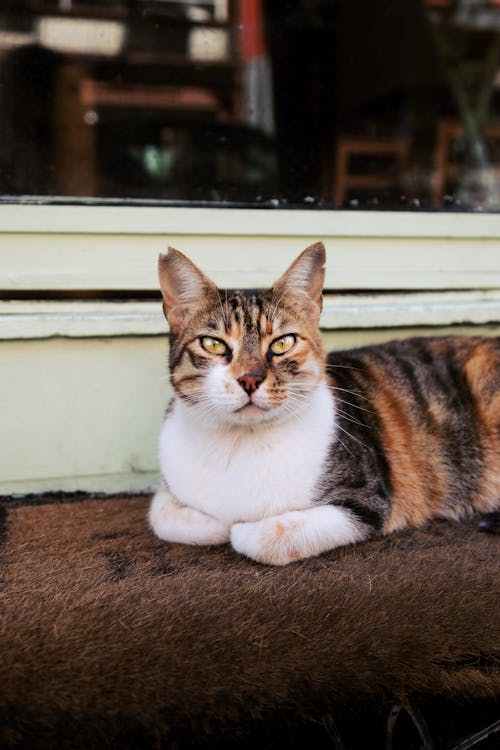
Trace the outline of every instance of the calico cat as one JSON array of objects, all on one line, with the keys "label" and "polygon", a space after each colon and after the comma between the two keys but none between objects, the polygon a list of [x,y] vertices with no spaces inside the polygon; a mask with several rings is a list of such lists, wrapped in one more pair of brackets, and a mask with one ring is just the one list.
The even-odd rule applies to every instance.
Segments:
[{"label": "calico cat", "polygon": [[322,243],[306,248],[269,291],[222,292],[185,256],[173,248],[159,259],[159,271],[164,311],[171,329],[170,368],[175,395],[162,426],[159,442],[159,459],[165,485],[154,495],[149,514],[150,526],[161,539],[188,544],[222,544],[230,541],[235,550],[261,563],[282,565],[372,537],[423,524],[430,518],[460,519],[483,513],[483,526],[499,531],[500,491],[500,338],[472,337],[416,338],[325,355],[318,326],[322,305],[325,253]]}]

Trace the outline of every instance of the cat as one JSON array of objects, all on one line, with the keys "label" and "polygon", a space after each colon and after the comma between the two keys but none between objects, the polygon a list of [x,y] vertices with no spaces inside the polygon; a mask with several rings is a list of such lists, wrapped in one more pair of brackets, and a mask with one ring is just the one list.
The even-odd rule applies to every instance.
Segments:
[{"label": "cat", "polygon": [[305,249],[269,291],[221,291],[181,252],[172,248],[158,260],[163,306],[171,331],[170,368],[174,394],[159,437],[159,457],[164,483],[150,503],[149,524],[162,540],[195,545],[231,544],[237,552],[263,564],[283,565],[336,548],[425,523],[431,517],[458,520],[480,514],[484,528],[499,532],[500,490],[500,337],[474,337],[414,338],[325,355],[319,331],[325,260],[325,247],[319,242]]}]

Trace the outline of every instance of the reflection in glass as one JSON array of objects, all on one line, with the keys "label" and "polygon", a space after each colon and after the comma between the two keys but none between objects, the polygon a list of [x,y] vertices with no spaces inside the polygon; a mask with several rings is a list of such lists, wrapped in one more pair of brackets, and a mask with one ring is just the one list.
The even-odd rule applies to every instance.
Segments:
[{"label": "reflection in glass", "polygon": [[448,210],[500,210],[500,2],[496,0],[404,0],[378,3],[368,0],[183,0],[18,0],[3,3],[0,12],[0,189],[2,195],[191,202],[238,205]]}]

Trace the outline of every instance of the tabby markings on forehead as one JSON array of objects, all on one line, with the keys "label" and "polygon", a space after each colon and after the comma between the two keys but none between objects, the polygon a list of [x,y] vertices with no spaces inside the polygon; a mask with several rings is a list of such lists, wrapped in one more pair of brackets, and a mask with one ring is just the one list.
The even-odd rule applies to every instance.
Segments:
[{"label": "tabby markings on forehead", "polygon": [[224,327],[227,331],[228,322],[224,319],[222,314],[217,317],[215,316],[210,318],[207,322],[206,326],[207,332],[211,332],[216,333],[220,332],[221,328]]}]

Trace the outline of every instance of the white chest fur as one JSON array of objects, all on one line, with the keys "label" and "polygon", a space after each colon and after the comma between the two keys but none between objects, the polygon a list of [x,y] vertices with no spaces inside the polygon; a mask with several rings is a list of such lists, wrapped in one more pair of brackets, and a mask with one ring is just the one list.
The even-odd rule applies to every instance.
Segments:
[{"label": "white chest fur", "polygon": [[332,397],[326,384],[321,384],[310,397],[310,402],[301,415],[272,426],[268,425],[248,431],[239,429],[217,430],[206,424],[201,424],[181,401],[177,400],[162,427],[159,444],[160,468],[171,492],[181,503],[214,516],[230,524],[240,521],[252,521],[288,511],[307,508],[314,499],[313,491],[321,472],[334,431],[334,410]]}]

